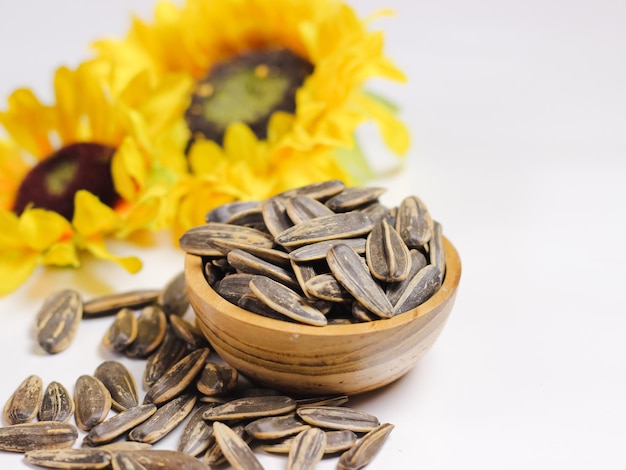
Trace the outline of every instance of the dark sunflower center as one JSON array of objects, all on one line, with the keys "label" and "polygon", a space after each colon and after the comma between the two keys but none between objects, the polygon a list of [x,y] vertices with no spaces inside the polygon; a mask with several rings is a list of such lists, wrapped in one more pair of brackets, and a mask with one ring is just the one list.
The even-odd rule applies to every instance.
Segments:
[{"label": "dark sunflower center", "polygon": [[313,64],[284,48],[283,50],[263,50],[246,53],[215,65],[207,76],[198,82],[190,105],[185,114],[188,126],[192,135],[192,140],[207,139],[222,143],[225,131],[229,124],[236,122],[243,122],[249,126],[258,138],[263,139],[267,137],[267,124],[273,112],[278,111],[294,112],[296,91],[313,71]]},{"label": "dark sunflower center", "polygon": [[105,204],[111,207],[119,200],[119,196],[115,191],[110,167],[115,148],[95,143],[75,143],[62,148],[33,167],[21,183],[17,193],[13,211],[19,216],[28,205],[57,212],[69,220],[74,216],[74,196],[76,192],[82,189],[88,190],[95,195]]}]

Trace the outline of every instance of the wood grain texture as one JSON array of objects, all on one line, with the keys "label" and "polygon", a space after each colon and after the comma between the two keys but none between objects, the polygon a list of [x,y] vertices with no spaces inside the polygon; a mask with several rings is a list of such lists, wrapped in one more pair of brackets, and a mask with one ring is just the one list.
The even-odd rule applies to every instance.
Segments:
[{"label": "wood grain texture", "polygon": [[379,388],[396,380],[408,372],[431,347],[442,330],[452,309],[461,275],[461,263],[457,251],[448,240],[443,239],[447,262],[445,278],[442,287],[432,298],[418,307],[391,318],[358,324],[317,327],[280,321],[252,313],[230,303],[217,294],[206,282],[200,257],[187,254],[185,260],[185,272],[189,297],[199,326],[213,347],[225,361],[259,384],[298,394],[359,394]]}]

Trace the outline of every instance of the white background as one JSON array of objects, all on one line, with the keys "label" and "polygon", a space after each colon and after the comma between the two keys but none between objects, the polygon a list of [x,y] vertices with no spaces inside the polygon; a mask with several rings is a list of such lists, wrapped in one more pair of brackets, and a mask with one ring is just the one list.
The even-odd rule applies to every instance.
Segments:
[{"label": "white background", "polygon": [[[397,425],[384,448],[369,469],[621,469],[626,467],[626,346],[625,253],[626,55],[626,2],[618,0],[475,0],[364,0],[352,2],[363,15],[390,6],[398,15],[374,23],[386,32],[388,54],[409,74],[408,85],[374,83],[375,88],[402,105],[402,116],[412,129],[413,145],[403,172],[373,183],[389,186],[385,201],[395,205],[406,195],[415,194],[424,200],[462,256],[463,272],[457,301],[447,325],[433,349],[407,376],[385,389],[354,400],[352,404]],[[159,287],[182,268],[182,255],[163,238],[159,248],[144,251],[145,270],[135,276],[95,262],[80,272],[55,271],[33,278],[16,293],[0,300],[1,403],[29,373],[40,374],[46,383],[57,379],[70,388],[79,374],[91,373],[102,360],[116,358],[98,346],[109,320],[83,322],[73,346],[55,357],[40,353],[32,335],[33,317],[46,294],[71,284],[88,296],[137,287]],[[155,2],[134,0],[104,2],[4,0],[0,4],[0,100],[20,85],[33,88],[43,96],[49,96],[53,69],[62,64],[75,65],[88,54],[87,43],[106,34],[121,35],[129,25],[129,11],[148,18]],[[365,144],[376,164],[386,168],[394,161],[369,132]],[[23,466],[21,455],[0,454],[2,468]],[[285,460],[262,456],[267,469],[284,469]],[[143,363],[128,361],[130,368],[140,377]],[[172,449],[177,442],[172,437],[158,446]],[[334,468],[334,458],[320,463],[320,468]]]}]

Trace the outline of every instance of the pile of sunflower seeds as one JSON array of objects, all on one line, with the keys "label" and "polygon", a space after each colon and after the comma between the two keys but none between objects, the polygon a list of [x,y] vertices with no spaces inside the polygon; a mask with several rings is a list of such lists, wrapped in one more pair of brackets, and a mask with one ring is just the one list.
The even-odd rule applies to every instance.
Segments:
[{"label": "pile of sunflower seeds", "polygon": [[[42,348],[53,355],[68,347],[76,333],[76,317],[87,319],[108,315],[114,318],[102,338],[102,345],[121,356],[146,361],[142,382],[143,400],[136,379],[121,360],[105,360],[91,373],[79,375],[72,392],[54,380],[44,389],[42,378],[31,374],[19,385],[5,403],[3,417],[6,426],[0,428],[0,451],[23,452],[29,464],[49,468],[72,469],[152,469],[161,468],[204,469],[227,463],[237,469],[263,469],[256,455],[260,452],[286,455],[288,469],[312,469],[323,458],[337,458],[337,469],[358,469],[368,464],[378,452],[393,428],[393,424],[381,423],[374,415],[345,406],[348,396],[311,397],[307,398],[287,396],[278,391],[254,388],[214,353],[195,325],[183,318],[189,307],[183,275],[179,273],[163,289],[127,292],[83,301],[75,291],[63,290],[49,297],[38,312],[36,323],[36,337]],[[181,429],[177,450],[152,449],[152,445],[176,429]],[[81,447],[75,446],[82,434]]]},{"label": "pile of sunflower seeds", "polygon": [[405,197],[398,207],[387,208],[379,200],[385,189],[373,187],[346,187],[341,181],[332,180],[291,190],[262,201],[229,203],[207,213],[206,224],[188,230],[180,239],[180,247],[188,253],[202,257],[205,277],[215,291],[230,302],[255,313],[273,318],[319,326],[360,322],[389,318],[414,308],[425,302],[440,288],[445,272],[445,258],[441,225],[432,219],[424,203],[415,196]]}]

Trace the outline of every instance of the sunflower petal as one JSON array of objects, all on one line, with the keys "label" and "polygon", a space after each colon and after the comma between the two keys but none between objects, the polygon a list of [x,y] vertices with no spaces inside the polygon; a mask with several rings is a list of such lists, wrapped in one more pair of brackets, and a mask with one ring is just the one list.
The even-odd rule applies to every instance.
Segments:
[{"label": "sunflower petal", "polygon": [[35,253],[25,250],[10,250],[12,251],[0,252],[0,296],[3,296],[16,290],[19,286],[25,282],[35,269],[37,267],[39,255]]},{"label": "sunflower petal", "polygon": [[114,262],[122,267],[127,271],[134,274],[142,268],[142,263],[139,258],[132,256],[120,257],[122,256],[117,256],[108,251],[104,243],[101,239],[92,239],[84,243],[83,248],[90,252],[96,257],[105,260]]},{"label": "sunflower petal", "polygon": [[134,200],[145,183],[147,175],[147,170],[145,160],[134,138],[126,137],[115,153],[112,160],[111,169],[116,191],[126,200]]},{"label": "sunflower petal", "polygon": [[402,122],[395,117],[393,113],[388,108],[372,98],[362,94],[358,101],[361,107],[371,116],[378,126],[385,142],[394,152],[400,155],[405,154],[408,150],[410,142],[410,137],[409,132]]},{"label": "sunflower petal", "polygon": [[119,221],[118,216],[111,208],[104,204],[94,195],[88,191],[84,190],[79,190],[75,196],[75,210],[72,223],[78,233],[83,237],[90,237],[97,234],[104,234],[113,232],[117,228]]},{"label": "sunflower petal", "polygon": [[65,239],[71,238],[73,231],[69,221],[57,213],[52,211],[36,208],[26,209],[19,219],[19,232],[22,238],[24,244],[34,250],[42,251],[47,249],[55,243]]},{"label": "sunflower petal", "polygon": [[76,248],[73,242],[69,241],[67,242],[62,242],[52,245],[44,254],[42,260],[42,265],[49,265],[67,267],[78,267],[81,265]]}]

